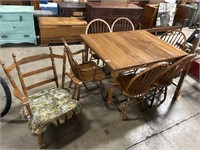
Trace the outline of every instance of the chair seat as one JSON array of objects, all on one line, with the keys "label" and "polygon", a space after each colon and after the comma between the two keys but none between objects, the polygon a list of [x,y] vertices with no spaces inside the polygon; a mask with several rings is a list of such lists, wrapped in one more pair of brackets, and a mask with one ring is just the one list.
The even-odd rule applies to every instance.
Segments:
[{"label": "chair seat", "polygon": [[89,71],[85,71],[87,72],[82,73],[82,77],[83,77],[82,81],[88,81],[86,82],[95,80],[100,81],[102,81],[105,77],[105,75],[100,67],[98,66],[97,65],[95,62],[91,61],[89,62],[87,62],[79,65],[80,69],[82,70],[86,69],[87,70],[89,68],[98,68],[95,70],[96,69]]},{"label": "chair seat", "polygon": [[[117,77],[116,82],[117,86],[118,84],[120,88],[121,88],[124,92],[127,86],[130,81],[136,74],[130,74],[128,75],[124,75]],[[133,97],[134,93],[132,92],[135,91],[131,88],[129,88],[127,92],[126,90],[126,94],[125,92],[124,94],[129,97]],[[136,86],[135,88],[137,88]]]},{"label": "chair seat", "polygon": [[32,132],[37,134],[41,134],[46,130],[48,125],[52,124],[56,125],[61,122],[61,124],[65,122],[65,119],[67,119],[71,118],[74,114],[79,114],[81,109],[81,105],[78,101],[71,98],[71,94],[67,91],[63,89],[54,87],[53,88],[47,89],[39,92],[29,97],[30,105],[30,106],[32,110],[33,116],[29,118],[29,126],[32,130]]}]

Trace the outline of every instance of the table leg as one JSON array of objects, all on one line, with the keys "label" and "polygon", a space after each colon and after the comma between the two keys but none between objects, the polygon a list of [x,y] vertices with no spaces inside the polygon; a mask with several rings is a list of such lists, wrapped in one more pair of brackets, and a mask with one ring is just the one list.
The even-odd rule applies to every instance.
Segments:
[{"label": "table leg", "polygon": [[119,73],[120,72],[114,71],[112,71],[111,74],[111,79],[109,88],[107,100],[106,99],[107,104],[105,104],[109,107],[112,102],[112,97],[114,85],[117,77]]},{"label": "table leg", "polygon": [[182,84],[186,75],[187,75],[190,65],[190,62],[189,65],[187,67],[182,73],[179,80],[177,87],[173,96],[172,100],[177,100],[180,94],[180,90],[182,86]]}]

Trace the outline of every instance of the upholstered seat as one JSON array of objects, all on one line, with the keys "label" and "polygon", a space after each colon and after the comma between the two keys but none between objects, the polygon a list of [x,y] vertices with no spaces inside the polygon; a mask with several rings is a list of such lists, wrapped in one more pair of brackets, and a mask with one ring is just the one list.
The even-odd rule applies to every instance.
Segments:
[{"label": "upholstered seat", "polygon": [[[74,114],[78,115],[79,114],[81,110],[81,106],[79,102],[71,98],[71,94],[67,91],[63,89],[55,87],[44,90],[43,90],[30,96],[29,97],[30,105],[32,112],[33,116],[28,119],[29,124],[29,128],[31,128],[33,133],[38,134],[42,134],[47,128],[50,124],[54,124],[56,126],[63,123],[67,120],[71,118]],[[22,112],[21,114],[23,118],[24,117],[24,113]]]}]

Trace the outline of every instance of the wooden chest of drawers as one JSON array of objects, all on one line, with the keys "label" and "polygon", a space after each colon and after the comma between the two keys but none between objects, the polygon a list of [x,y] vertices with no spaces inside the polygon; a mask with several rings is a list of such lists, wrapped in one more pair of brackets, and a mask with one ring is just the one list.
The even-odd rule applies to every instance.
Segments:
[{"label": "wooden chest of drawers", "polygon": [[59,16],[68,17],[80,17],[84,18],[85,8],[85,3],[69,2],[58,2],[58,14]]},{"label": "wooden chest of drawers", "polygon": [[3,5],[1,6],[0,7],[0,45],[10,43],[33,43],[37,44],[35,33],[33,17],[34,7],[32,6],[9,6]]},{"label": "wooden chest of drawers", "polygon": [[70,17],[39,17],[40,36],[41,42],[41,46],[46,46],[53,43],[62,43],[62,39],[60,38],[66,38],[64,39],[68,42],[81,42],[82,40],[80,36],[80,34],[84,34],[86,29],[87,23],[86,21],[80,18]]},{"label": "wooden chest of drawers", "polygon": [[87,22],[88,22],[96,18],[100,18],[106,20],[110,26],[114,21],[114,20],[120,17],[126,17],[130,19],[133,23],[137,24],[137,21],[138,23],[143,10],[143,8],[133,4],[121,3],[106,3],[92,2],[88,2],[86,3],[85,14],[85,18]]}]

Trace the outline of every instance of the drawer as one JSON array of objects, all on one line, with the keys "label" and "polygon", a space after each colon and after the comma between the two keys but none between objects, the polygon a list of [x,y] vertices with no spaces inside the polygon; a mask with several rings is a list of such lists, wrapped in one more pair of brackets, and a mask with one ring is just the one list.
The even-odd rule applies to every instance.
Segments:
[{"label": "drawer", "polygon": [[0,21],[17,21],[21,22],[24,21],[28,21],[34,18],[33,17],[31,14],[25,14],[27,13],[23,14],[17,14],[11,13],[13,14],[9,13],[5,14],[4,13],[0,13]]},{"label": "drawer", "polygon": [[0,22],[0,29],[4,29],[2,30],[0,30],[0,33],[26,33],[30,31],[33,32],[30,30],[34,30],[31,28],[33,28],[32,24],[29,22]]},{"label": "drawer", "polygon": [[10,40],[18,40],[31,39],[35,39],[35,36],[34,35],[30,33],[24,34],[1,34],[0,32],[0,40],[7,40],[5,41]]}]

